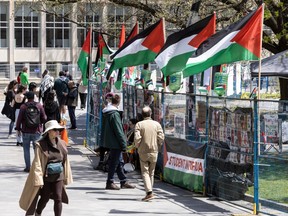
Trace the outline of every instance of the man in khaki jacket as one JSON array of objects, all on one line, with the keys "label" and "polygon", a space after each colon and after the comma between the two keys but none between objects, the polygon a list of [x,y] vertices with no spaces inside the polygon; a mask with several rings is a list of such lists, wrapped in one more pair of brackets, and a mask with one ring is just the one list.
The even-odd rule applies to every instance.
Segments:
[{"label": "man in khaki jacket", "polygon": [[150,107],[147,106],[142,109],[142,116],[144,120],[137,123],[135,127],[135,131],[134,140],[136,148],[138,148],[138,152],[140,160],[141,174],[143,179],[146,195],[141,201],[148,201],[154,198],[153,193],[154,174],[158,155],[158,153],[161,148],[164,139],[164,135],[163,130],[161,126],[158,122],[151,119],[151,115],[152,111],[151,111]]}]

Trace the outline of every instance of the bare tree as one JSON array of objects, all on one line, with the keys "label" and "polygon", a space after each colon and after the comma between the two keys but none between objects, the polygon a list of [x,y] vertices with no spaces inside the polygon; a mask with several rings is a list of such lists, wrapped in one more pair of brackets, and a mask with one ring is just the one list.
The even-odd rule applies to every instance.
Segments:
[{"label": "bare tree", "polygon": [[[273,53],[277,53],[282,51],[288,49],[288,0],[200,0],[201,4],[200,5],[199,15],[202,19],[215,11],[217,16],[218,30],[236,21],[252,10],[254,10],[264,2],[265,3],[265,20],[264,18],[265,30],[263,36],[263,47]],[[60,5],[65,5],[77,3],[99,3],[103,4],[112,3],[116,5],[128,7],[134,9],[134,11],[128,19],[136,16],[144,29],[148,24],[160,18],[164,17],[168,25],[174,26],[179,29],[185,27],[189,16],[191,7],[197,0],[114,0],[56,0],[35,0],[35,2],[45,5],[44,8],[53,7],[57,7]],[[33,6],[36,4],[31,4],[31,8],[47,13],[53,13],[59,16],[56,11],[46,10],[42,8]],[[76,23],[81,26],[85,25],[77,20],[70,20],[72,22]],[[81,15],[81,7],[78,7],[77,13]],[[82,11],[83,15],[85,15],[84,11]],[[65,17],[69,19],[68,16]]]},{"label": "bare tree", "polygon": [[[164,17],[166,21],[166,27],[171,28],[180,29],[186,26],[188,19],[191,14],[190,11],[192,4],[200,1],[200,7],[198,13],[199,18],[203,18],[215,12],[217,16],[217,26],[218,30],[238,20],[261,5],[263,3],[265,3],[264,25],[263,40],[263,48],[275,54],[288,49],[288,0],[35,0],[31,2],[31,9],[37,11],[46,13],[65,18],[78,25],[85,27],[86,23],[81,21],[81,16],[84,17],[87,15],[87,9],[80,5],[87,3],[91,5],[91,10],[98,11],[92,6],[98,4],[114,4],[120,7],[131,8],[130,16],[125,17],[126,20],[136,18],[140,22],[143,29],[160,18]],[[67,10],[65,15],[57,13],[57,11],[50,8],[56,8],[65,5],[65,7],[76,3],[79,5],[77,13],[77,20],[70,19],[69,13],[72,13]],[[283,92],[288,92],[288,79],[280,79],[281,95],[281,99],[288,98],[288,94],[283,94]],[[117,37],[118,33],[114,27],[114,32],[103,32],[106,34]],[[119,23],[119,30],[122,23]]]}]

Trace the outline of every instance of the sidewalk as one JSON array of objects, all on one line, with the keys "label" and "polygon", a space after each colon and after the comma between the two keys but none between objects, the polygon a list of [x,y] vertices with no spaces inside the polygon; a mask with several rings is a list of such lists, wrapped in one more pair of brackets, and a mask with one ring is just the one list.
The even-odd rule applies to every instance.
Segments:
[{"label": "sidewalk", "polygon": [[[195,194],[191,192],[155,179],[155,187],[154,185],[156,198],[150,202],[142,202],[141,200],[145,194],[143,184],[141,177],[138,172],[129,173],[127,178],[131,179],[131,183],[136,185],[136,189],[124,189],[117,191],[105,190],[105,185],[107,173],[93,170],[92,166],[99,159],[83,146],[83,141],[86,133],[85,128],[85,124],[86,112],[77,108],[76,113],[78,119],[77,124],[78,130],[69,131],[70,144],[69,151],[69,157],[71,164],[74,179],[74,183],[67,187],[67,191],[70,201],[69,205],[63,204],[63,216],[82,216],[111,215],[115,216],[122,215],[163,215],[170,216],[174,215],[189,216],[193,215],[202,216],[216,216],[235,215],[239,216],[250,215],[252,211],[231,204],[223,201],[219,201],[212,198],[204,197],[200,194]],[[0,215],[7,216],[20,216],[26,213],[19,207],[18,201],[28,173],[23,173],[24,165],[23,152],[21,147],[16,146],[16,142],[15,138],[7,139],[9,120],[4,116],[0,115],[0,173]],[[51,200],[43,211],[42,216],[53,216],[53,201]],[[263,215],[288,215],[274,210],[264,209],[269,214],[260,214]],[[3,101],[0,101],[0,107],[3,108]],[[34,155],[31,147],[31,154],[33,159]]]}]

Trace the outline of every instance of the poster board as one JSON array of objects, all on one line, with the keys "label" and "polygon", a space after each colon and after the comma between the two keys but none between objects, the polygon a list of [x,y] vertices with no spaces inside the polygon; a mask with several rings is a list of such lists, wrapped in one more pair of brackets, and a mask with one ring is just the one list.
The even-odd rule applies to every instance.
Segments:
[{"label": "poster board", "polygon": [[174,132],[174,136],[177,138],[185,139],[185,114],[181,113],[176,113],[175,111],[174,120],[175,128]]}]

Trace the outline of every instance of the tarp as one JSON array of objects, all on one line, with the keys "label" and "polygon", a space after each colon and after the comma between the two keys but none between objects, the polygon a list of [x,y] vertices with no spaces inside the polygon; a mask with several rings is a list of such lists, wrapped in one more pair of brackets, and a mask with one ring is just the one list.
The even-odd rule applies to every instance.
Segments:
[{"label": "tarp", "polygon": [[[288,79],[288,50],[281,52],[269,57],[262,59],[261,68],[261,76],[270,76],[287,77]],[[254,77],[258,77],[259,65],[259,61],[258,61],[251,64],[250,65],[251,76]]]}]

